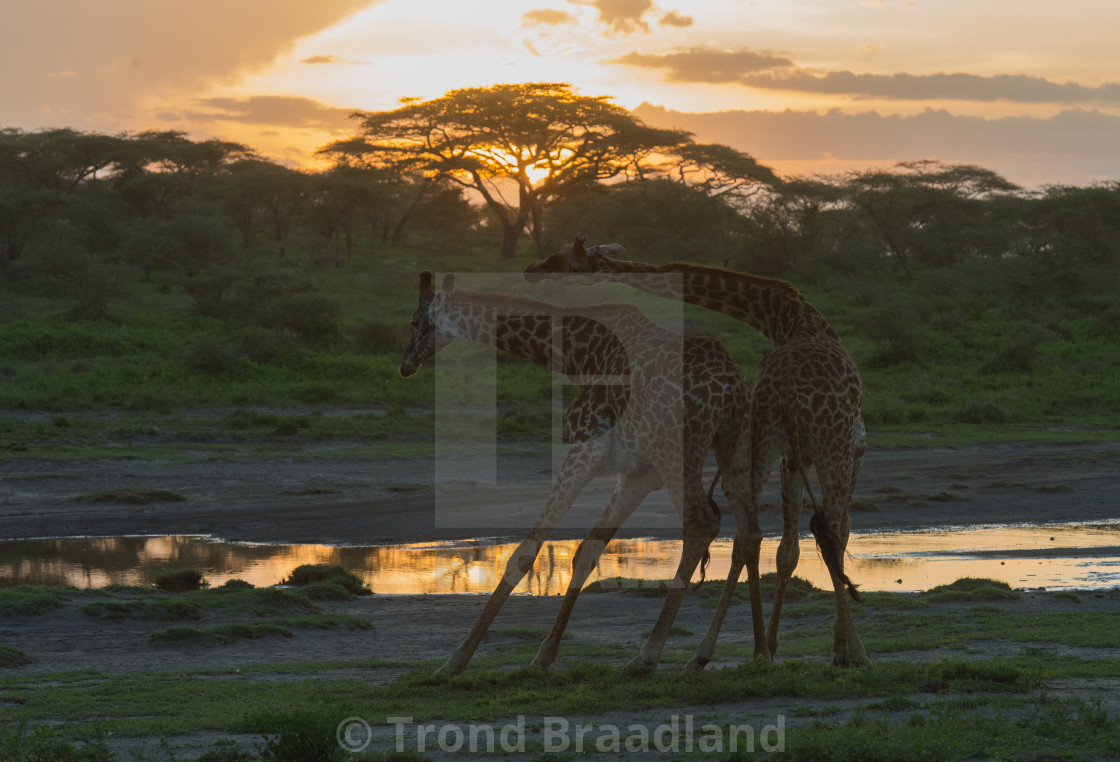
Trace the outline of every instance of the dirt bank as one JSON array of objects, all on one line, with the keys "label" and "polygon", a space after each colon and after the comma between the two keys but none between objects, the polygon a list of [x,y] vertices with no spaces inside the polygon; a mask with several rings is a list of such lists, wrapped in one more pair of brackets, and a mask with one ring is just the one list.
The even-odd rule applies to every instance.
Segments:
[{"label": "dirt bank", "polygon": [[[486,536],[515,538],[523,535],[546,502],[551,472],[550,458],[531,455],[502,455],[493,485],[468,479],[443,481],[439,491],[432,490],[437,474],[431,458],[298,457],[226,461],[176,462],[136,460],[77,462],[14,460],[0,466],[0,540],[37,537],[155,534],[210,534],[220,538],[263,542],[390,543]],[[1012,445],[870,452],[855,494],[872,502],[879,510],[853,512],[853,531],[893,530],[986,523],[1094,521],[1120,517],[1115,485],[1120,482],[1120,443],[1064,446]],[[663,492],[650,496],[619,536],[679,537],[679,525]],[[590,526],[608,499],[614,480],[605,478],[593,481],[559,529],[557,537],[577,537]],[[128,488],[151,488],[171,491],[187,500],[140,505],[75,499],[84,495]],[[775,475],[764,499],[772,506],[762,514],[764,532],[780,532]],[[733,520],[724,512],[724,532],[733,533]]]}]

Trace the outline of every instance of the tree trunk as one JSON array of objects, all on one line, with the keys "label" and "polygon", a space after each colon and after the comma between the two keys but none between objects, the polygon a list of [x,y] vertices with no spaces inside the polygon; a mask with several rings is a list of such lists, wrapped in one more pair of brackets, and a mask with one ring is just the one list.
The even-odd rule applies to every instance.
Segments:
[{"label": "tree trunk", "polygon": [[501,252],[502,259],[513,259],[516,255],[516,248],[522,232],[522,226],[507,225],[503,224],[503,236]]},{"label": "tree trunk", "polygon": [[544,249],[543,227],[542,220],[542,202],[538,199],[534,199],[531,206],[532,218],[532,232],[538,258],[543,258],[545,254]]}]

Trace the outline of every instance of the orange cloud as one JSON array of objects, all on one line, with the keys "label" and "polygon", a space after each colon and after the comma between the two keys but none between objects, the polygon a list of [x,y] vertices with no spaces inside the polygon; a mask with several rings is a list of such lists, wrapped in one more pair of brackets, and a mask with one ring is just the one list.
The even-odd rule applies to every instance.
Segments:
[{"label": "orange cloud", "polygon": [[[0,3],[0,90],[3,94],[3,123],[13,126],[41,127],[44,113],[61,113],[86,119],[75,127],[145,128],[136,121],[147,116],[139,112],[154,98],[170,98],[210,84],[228,82],[249,71],[261,69],[292,48],[299,39],[322,30],[379,0],[335,0],[325,3],[310,3],[305,0],[201,0],[183,1],[119,0],[109,3],[79,0],[38,0],[34,2]],[[66,71],[74,76],[48,76]]]},{"label": "orange cloud", "polygon": [[680,28],[684,28],[692,26],[694,22],[691,16],[683,16],[674,11],[669,11],[658,21],[659,25],[676,27]]},{"label": "orange cloud", "polygon": [[200,109],[187,110],[173,116],[188,122],[212,122],[219,121],[293,128],[324,130],[332,132],[353,128],[348,119],[355,110],[328,106],[309,98],[293,96],[253,96],[245,98],[209,98],[196,101]]},{"label": "orange cloud", "polygon": [[576,23],[576,19],[566,11],[550,9],[539,9],[535,10],[531,10],[523,14],[521,18],[523,25],[527,26],[534,25],[543,25],[554,26],[563,24]]},{"label": "orange cloud", "polygon": [[666,70],[665,80],[672,82],[726,83],[773,91],[839,95],[862,99],[922,101],[960,100],[977,102],[1054,103],[1074,105],[1120,105],[1120,83],[1087,86],[1072,82],[1061,83],[1026,75],[1003,75],[985,76],[961,73],[911,74],[860,74],[844,70],[813,70],[800,67],[788,57],[745,49],[729,51],[700,47],[664,54],[642,54],[633,52],[606,62]]}]

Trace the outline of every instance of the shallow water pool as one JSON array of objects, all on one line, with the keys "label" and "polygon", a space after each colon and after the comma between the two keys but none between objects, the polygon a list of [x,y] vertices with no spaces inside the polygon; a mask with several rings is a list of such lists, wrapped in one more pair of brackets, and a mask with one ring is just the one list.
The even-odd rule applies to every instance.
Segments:
[{"label": "shallow water pool", "polygon": [[[231,542],[205,536],[132,536],[128,537],[32,539],[0,542],[0,587],[21,584],[70,585],[81,588],[117,584],[151,584],[162,570],[198,568],[212,586],[237,577],[258,586],[278,584],[297,565],[319,563],[339,564],[363,577],[375,592],[387,594],[454,593],[488,593],[494,588],[516,543],[483,538],[453,542],[371,546],[302,544],[286,545]],[[970,576],[1002,580],[1014,587],[1091,590],[1120,586],[1120,523],[956,527],[917,532],[851,534],[846,571],[862,590],[917,591]],[[648,580],[672,578],[680,552],[680,541],[656,539],[629,539],[610,542],[590,581],[620,578]],[[562,595],[570,579],[571,562],[579,541],[548,542],[517,592],[539,595]],[[809,536],[801,537],[801,557],[796,573],[819,587],[829,587],[828,575]],[[729,537],[713,542],[708,579],[726,577],[732,545]],[[763,542],[761,572],[773,571],[778,537]]]}]

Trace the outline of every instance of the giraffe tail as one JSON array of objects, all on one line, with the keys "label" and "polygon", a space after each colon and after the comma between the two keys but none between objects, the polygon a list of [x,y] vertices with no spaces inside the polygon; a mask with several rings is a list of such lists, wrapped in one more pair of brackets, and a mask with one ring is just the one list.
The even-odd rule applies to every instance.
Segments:
[{"label": "giraffe tail", "polygon": [[800,434],[795,407],[787,397],[783,401],[783,412],[786,420],[789,455],[803,482],[813,508],[813,514],[810,520],[810,528],[819,550],[832,579],[839,579],[851,598],[858,602],[862,601],[856,586],[843,570],[843,558],[844,550],[838,534],[831,528],[827,515],[822,507],[815,499],[800,453]]},{"label": "giraffe tail", "polygon": [[[700,580],[695,584],[693,589],[699,589],[706,577],[706,568],[710,560],[710,545],[705,551],[700,562]],[[721,469],[719,469],[708,493],[708,502],[717,520],[721,518],[721,513],[717,503],[713,497],[714,486],[720,475]]]},{"label": "giraffe tail", "polygon": [[[742,426],[740,421],[736,419],[736,424],[733,429],[733,436],[724,456],[718,466],[707,493],[707,499],[717,523],[721,520],[721,512],[717,503],[714,498],[714,491],[724,471],[727,460],[734,451]],[[698,589],[705,579],[707,565],[710,560],[710,548],[705,551],[700,563],[700,579],[693,589]]]},{"label": "giraffe tail", "polygon": [[814,506],[814,512],[810,522],[810,529],[815,539],[829,573],[833,579],[839,578],[852,599],[858,602],[862,601],[857,589],[857,585],[843,572],[840,561],[843,552],[840,546],[839,539],[829,526],[826,515],[819,507]]}]

